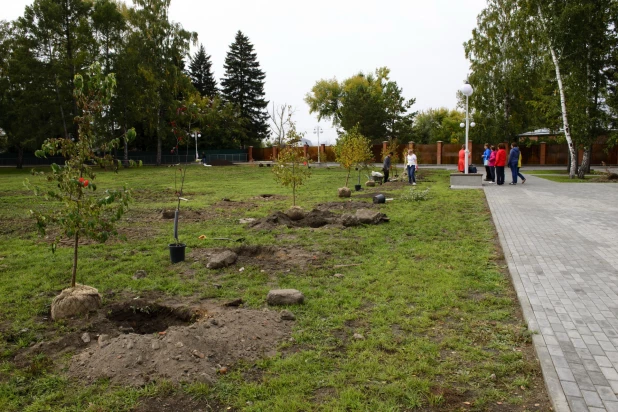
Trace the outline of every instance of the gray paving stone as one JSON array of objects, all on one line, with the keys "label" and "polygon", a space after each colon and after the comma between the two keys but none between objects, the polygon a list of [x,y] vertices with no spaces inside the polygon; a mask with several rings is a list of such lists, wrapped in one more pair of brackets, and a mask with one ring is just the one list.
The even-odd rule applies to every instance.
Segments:
[{"label": "gray paving stone", "polygon": [[542,339],[533,339],[555,411],[616,411],[617,402],[612,396],[618,394],[618,250],[618,185],[578,184],[560,184],[530,176],[525,184],[508,190],[498,186],[485,186],[485,192],[527,324],[539,332]]},{"label": "gray paving stone", "polygon": [[597,389],[598,392],[600,397],[605,401],[613,401],[618,402],[618,399],[614,393],[611,387],[598,386]]},{"label": "gray paving stone", "polygon": [[589,409],[585,402],[586,401],[582,398],[574,397],[567,397],[568,402],[570,407],[570,411],[575,412],[589,412]]},{"label": "gray paving stone", "polygon": [[591,391],[581,390],[582,394],[587,405],[587,406],[592,407],[597,407],[601,408],[604,407],[603,402],[600,397],[598,393],[595,391]]}]

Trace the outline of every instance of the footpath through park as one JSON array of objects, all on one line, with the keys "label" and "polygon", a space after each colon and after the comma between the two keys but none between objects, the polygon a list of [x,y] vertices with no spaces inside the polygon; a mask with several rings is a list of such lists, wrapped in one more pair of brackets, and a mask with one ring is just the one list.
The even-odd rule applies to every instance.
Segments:
[{"label": "footpath through park", "polygon": [[558,183],[528,175],[525,184],[497,186],[488,184],[484,188],[518,297],[530,330],[536,332],[533,338],[551,400],[556,411],[618,412],[618,184],[584,183]]}]

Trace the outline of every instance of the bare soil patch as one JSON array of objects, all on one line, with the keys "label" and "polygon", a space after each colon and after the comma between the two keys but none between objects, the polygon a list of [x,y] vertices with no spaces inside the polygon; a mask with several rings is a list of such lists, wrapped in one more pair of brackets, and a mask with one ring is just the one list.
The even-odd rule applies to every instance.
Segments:
[{"label": "bare soil patch", "polygon": [[219,374],[225,374],[238,360],[253,361],[263,357],[275,356],[278,343],[288,336],[291,330],[291,321],[281,321],[279,313],[267,310],[229,309],[220,308],[217,313],[211,313],[188,326],[171,326],[167,330],[154,334],[142,334],[132,333],[124,334],[98,342],[93,342],[70,361],[68,374],[82,380],[91,381],[101,378],[109,378],[112,383],[123,385],[141,386],[151,381],[166,380],[174,382],[190,382],[199,381],[209,383],[214,382]]},{"label": "bare soil patch", "polygon": [[59,369],[64,369],[64,354],[76,354],[69,360],[68,375],[89,382],[105,377],[120,385],[140,386],[150,382],[164,379],[176,382],[213,382],[218,375],[226,373],[238,360],[253,361],[266,356],[273,356],[279,343],[289,336],[294,321],[282,321],[279,312],[268,310],[253,310],[235,307],[228,307],[223,303],[205,301],[189,304],[171,300],[165,301],[151,299],[133,298],[105,306],[93,315],[67,320],[64,328],[70,330],[58,338],[56,328],[50,327],[40,342],[19,352],[14,359],[17,366],[29,368],[36,363],[40,353]]},{"label": "bare soil patch", "polygon": [[211,256],[226,250],[233,250],[238,256],[235,266],[255,266],[272,273],[273,272],[279,272],[288,269],[302,269],[312,266],[318,265],[320,261],[324,258],[324,253],[315,251],[308,251],[299,247],[254,246],[250,245],[245,245],[232,249],[220,248],[205,249],[199,248],[193,248],[188,256],[196,261],[202,261],[205,265]]}]

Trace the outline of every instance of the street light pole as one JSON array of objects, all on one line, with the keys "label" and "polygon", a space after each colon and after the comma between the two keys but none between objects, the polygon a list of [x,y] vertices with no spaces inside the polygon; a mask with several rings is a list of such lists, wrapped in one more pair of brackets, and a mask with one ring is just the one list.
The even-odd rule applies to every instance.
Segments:
[{"label": "street light pole", "polygon": [[[473,127],[475,126],[474,122],[470,122],[469,115],[469,106],[468,102],[469,96],[473,95],[473,88],[466,79],[465,84],[461,87],[461,91],[466,97],[466,106],[465,129],[465,154],[464,173],[468,175],[469,159],[470,155],[468,141],[469,143],[469,127]],[[459,126],[464,127],[463,123]]]},{"label": "street light pole", "polygon": [[197,147],[198,140],[197,142],[198,137],[201,137],[201,133],[198,133],[196,130],[195,132],[194,130],[193,135],[195,139],[195,156],[196,162],[197,162],[199,158],[198,153],[198,145]]},{"label": "street light pole", "polygon": [[317,138],[318,156],[318,165],[320,162],[320,133],[323,133],[323,131],[319,125],[314,128],[314,134],[317,134]]}]

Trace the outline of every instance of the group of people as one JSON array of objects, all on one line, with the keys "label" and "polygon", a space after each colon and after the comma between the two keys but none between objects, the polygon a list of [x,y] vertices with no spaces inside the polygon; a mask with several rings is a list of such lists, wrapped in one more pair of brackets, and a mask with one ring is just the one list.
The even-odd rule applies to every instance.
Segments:
[{"label": "group of people", "polygon": [[505,166],[510,167],[512,178],[510,185],[516,185],[520,178],[523,185],[526,181],[525,177],[520,172],[522,156],[517,143],[512,143],[510,152],[507,157],[505,143],[499,143],[497,149],[494,145],[484,144],[485,149],[482,156],[486,172],[486,176],[484,180],[491,183],[497,183],[497,185],[503,185],[505,182]]},{"label": "group of people", "polygon": [[[409,149],[406,156],[406,160],[405,164],[406,172],[410,184],[416,185],[416,178],[415,173],[418,168],[418,164],[417,157],[413,150],[414,149]],[[393,152],[389,152],[387,156],[385,156],[383,165],[384,181],[386,183],[389,179],[389,174],[391,166],[391,156],[393,156]]]},{"label": "group of people", "polygon": [[[523,185],[526,181],[525,177],[520,172],[522,156],[517,143],[512,143],[510,152],[507,156],[505,143],[499,143],[497,148],[493,145],[486,143],[484,146],[484,150],[482,157],[486,172],[485,181],[491,183],[497,183],[497,185],[503,185],[505,182],[505,167],[507,166],[511,169],[512,181],[509,185],[516,185],[519,177]],[[465,145],[462,145],[459,155],[458,170],[463,173],[465,166],[465,155],[466,157]]]}]

